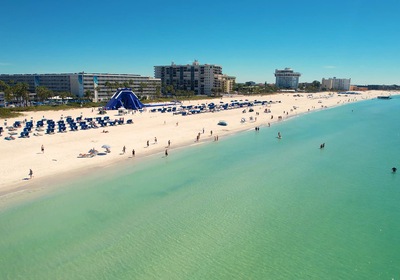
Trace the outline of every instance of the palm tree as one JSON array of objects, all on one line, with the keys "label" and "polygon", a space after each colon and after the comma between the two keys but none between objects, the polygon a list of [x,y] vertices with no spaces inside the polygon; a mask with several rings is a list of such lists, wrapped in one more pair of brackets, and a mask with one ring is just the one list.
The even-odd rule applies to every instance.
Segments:
[{"label": "palm tree", "polygon": [[0,80],[0,91],[4,92],[4,101],[5,103],[11,101],[12,97],[12,92],[10,90],[10,86],[6,83],[4,81]]},{"label": "palm tree", "polygon": [[38,100],[41,101],[43,101],[47,99],[53,95],[53,94],[49,89],[44,86],[37,86],[35,92],[36,90],[36,95]]},{"label": "palm tree", "polygon": [[142,95],[143,95],[145,87],[146,88],[147,88],[147,84],[142,82],[141,82],[139,86],[139,90],[141,94]]},{"label": "palm tree", "polygon": [[86,90],[84,95],[86,99],[91,100],[92,100],[93,96],[93,95],[92,91],[88,90]]},{"label": "palm tree", "polygon": [[9,89],[9,85],[3,81],[1,79],[0,81],[0,91],[5,91],[8,87]]},{"label": "palm tree", "polygon": [[29,90],[29,85],[26,83],[17,83],[11,87],[12,94],[22,105],[24,102],[25,106],[27,106],[29,99],[29,93],[28,88]]},{"label": "palm tree", "polygon": [[73,95],[69,92],[67,92],[63,91],[65,92],[60,92],[58,95],[61,97],[62,101],[63,104],[64,102],[64,101],[67,97],[71,97]]},{"label": "palm tree", "polygon": [[158,99],[161,95],[161,86],[156,83],[153,83],[153,87],[155,90],[155,94]]},{"label": "palm tree", "polygon": [[165,88],[166,92],[172,94],[176,93],[175,92],[174,86],[172,85],[167,85]]},{"label": "palm tree", "polygon": [[9,102],[14,99],[13,92],[11,89],[10,85],[9,85],[3,81],[0,80],[0,91],[3,91],[4,93],[4,99],[5,103]]},{"label": "palm tree", "polygon": [[121,86],[118,82],[114,82],[113,84],[113,88],[117,89],[116,90]]}]

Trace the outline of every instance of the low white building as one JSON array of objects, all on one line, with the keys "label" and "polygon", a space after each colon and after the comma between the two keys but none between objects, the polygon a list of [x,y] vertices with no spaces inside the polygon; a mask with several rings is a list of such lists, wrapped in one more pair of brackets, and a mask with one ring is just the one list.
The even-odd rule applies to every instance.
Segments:
[{"label": "low white building", "polygon": [[[69,92],[78,97],[83,97],[86,91],[91,91],[96,101],[108,100],[118,87],[126,86],[131,87],[133,91],[137,92],[142,95],[156,95],[157,88],[161,88],[161,80],[156,78],[137,75],[138,74],[121,74],[99,73],[89,73],[81,72],[79,73],[49,74],[0,74],[0,80],[8,83],[12,81],[16,83],[20,82],[28,84],[29,92],[35,92],[37,86],[44,86],[52,91],[56,94],[60,92]],[[120,84],[117,86],[109,86],[116,83]]]}]

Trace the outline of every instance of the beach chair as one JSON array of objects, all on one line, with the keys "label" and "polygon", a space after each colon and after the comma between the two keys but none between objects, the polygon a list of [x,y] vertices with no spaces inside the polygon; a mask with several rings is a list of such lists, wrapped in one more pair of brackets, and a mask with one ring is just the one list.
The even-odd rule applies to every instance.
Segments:
[{"label": "beach chair", "polygon": [[43,127],[43,121],[39,120],[41,121],[37,121],[36,126],[38,128]]},{"label": "beach chair", "polygon": [[20,137],[23,138],[29,138],[29,132],[28,131],[25,131],[21,132],[20,136],[21,135]]},{"label": "beach chair", "polygon": [[69,123],[70,127],[71,132],[72,131],[76,131],[77,130],[77,126],[73,123]]},{"label": "beach chair", "polygon": [[46,131],[46,134],[50,134],[49,135],[54,133],[54,129],[50,128],[49,127]]}]

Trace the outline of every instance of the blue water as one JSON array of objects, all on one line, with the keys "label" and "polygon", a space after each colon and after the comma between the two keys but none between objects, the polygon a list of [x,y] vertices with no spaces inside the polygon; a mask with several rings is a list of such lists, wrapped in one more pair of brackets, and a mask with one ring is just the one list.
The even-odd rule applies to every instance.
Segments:
[{"label": "blue water", "polygon": [[[22,193],[23,199],[3,200],[0,210],[0,279],[393,279],[400,279],[400,168],[396,175],[390,171],[393,166],[400,167],[400,97],[389,100],[371,100],[305,115],[269,127],[262,127],[260,132],[249,131],[211,143],[180,150],[171,150],[168,158],[157,155],[141,162],[131,162],[108,168],[61,186],[54,186],[42,193]],[[283,139],[275,138],[279,130]],[[324,149],[319,149],[320,143],[326,143]]]}]

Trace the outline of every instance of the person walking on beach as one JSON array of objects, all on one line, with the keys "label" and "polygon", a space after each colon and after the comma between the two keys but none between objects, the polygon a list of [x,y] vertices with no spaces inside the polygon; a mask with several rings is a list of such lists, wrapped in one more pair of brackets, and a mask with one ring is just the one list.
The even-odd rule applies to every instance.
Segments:
[{"label": "person walking on beach", "polygon": [[136,156],[135,155],[135,150],[133,148],[132,153],[132,157]]},{"label": "person walking on beach", "polygon": [[149,147],[149,140],[147,140],[147,147]]},{"label": "person walking on beach", "polygon": [[171,142],[172,141],[168,140],[168,147],[170,147]]},{"label": "person walking on beach", "polygon": [[154,140],[155,144],[157,144],[157,137],[155,137]]},{"label": "person walking on beach", "polygon": [[122,153],[125,154],[126,148],[127,147],[123,146]]},{"label": "person walking on beach", "polygon": [[44,153],[44,147],[45,146],[41,145],[41,152]]},{"label": "person walking on beach", "polygon": [[169,156],[168,155],[168,151],[169,150],[165,149],[165,157]]},{"label": "person walking on beach", "polygon": [[33,172],[31,168],[29,172],[30,179],[34,178],[33,177]]}]

